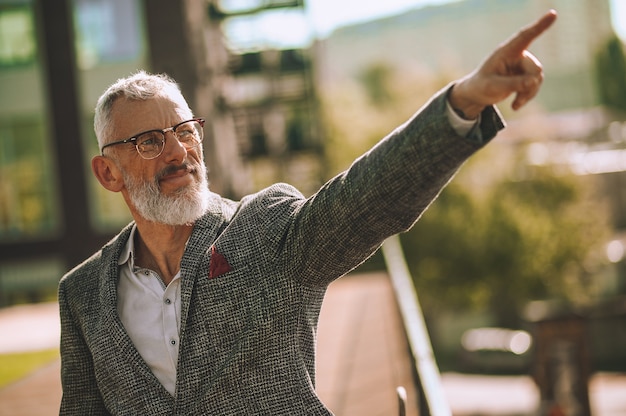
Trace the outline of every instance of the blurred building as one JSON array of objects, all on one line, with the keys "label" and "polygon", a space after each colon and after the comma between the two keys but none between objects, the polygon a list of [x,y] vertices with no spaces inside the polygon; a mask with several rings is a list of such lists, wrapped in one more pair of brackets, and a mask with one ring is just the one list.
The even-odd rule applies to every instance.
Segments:
[{"label": "blurred building", "polygon": [[13,292],[28,292],[39,287],[54,289],[59,277],[86,252],[106,240],[113,229],[128,221],[128,215],[118,195],[106,195],[89,174],[89,160],[98,150],[92,126],[93,108],[100,93],[116,79],[146,65],[147,59],[143,14],[139,0],[120,1],[84,0],[50,3],[31,0],[1,0],[0,8],[0,304]]},{"label": "blurred building", "polygon": [[[99,94],[117,79],[140,69],[167,73],[176,79],[195,114],[206,117],[204,146],[213,190],[234,198],[281,178],[309,191],[320,184],[320,138],[312,79],[313,65],[305,45],[247,44],[230,29],[238,17],[248,19],[238,24],[239,32],[251,27],[252,19],[266,13],[290,10],[303,14],[302,0],[262,0],[246,3],[246,9],[236,9],[238,2],[194,0],[180,3],[166,0],[0,0],[0,303],[44,289],[53,294],[60,275],[92,253],[131,219],[121,196],[105,191],[90,174],[90,158],[99,151],[93,130],[93,110]],[[224,32],[232,37],[225,43]]]},{"label": "blurred building", "polygon": [[251,182],[245,191],[257,190],[279,181],[289,181],[306,194],[311,194],[319,188],[324,177],[323,170],[322,133],[317,101],[314,58],[311,35],[312,31],[306,19],[303,0],[255,0],[241,3],[235,0],[221,0],[211,10],[211,17],[222,27],[230,57],[229,66],[231,77],[223,91],[225,103],[232,111],[240,152],[245,161]]}]

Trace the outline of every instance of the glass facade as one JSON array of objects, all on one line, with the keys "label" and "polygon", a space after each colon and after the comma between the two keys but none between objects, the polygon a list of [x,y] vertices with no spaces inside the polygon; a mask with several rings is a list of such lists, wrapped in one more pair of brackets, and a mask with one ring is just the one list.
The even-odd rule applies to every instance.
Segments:
[{"label": "glass facade", "polygon": [[[0,242],[27,241],[56,238],[63,227],[60,212],[63,201],[59,200],[59,184],[62,179],[58,177],[51,134],[46,86],[40,59],[41,51],[38,42],[36,7],[34,0],[0,0]],[[73,15],[81,110],[81,120],[85,152],[84,166],[90,166],[90,160],[98,151],[92,125],[95,102],[102,91],[118,78],[145,67],[144,23],[139,0],[73,0]],[[89,193],[90,219],[95,230],[107,232],[129,221],[130,217],[121,196],[104,191],[87,171],[89,178]]]},{"label": "glass facade", "polygon": [[[81,93],[84,147],[85,151],[85,166],[90,166],[90,159],[99,152],[95,135],[93,131],[93,109],[100,94],[116,80],[140,69],[146,69],[145,23],[139,0],[74,0],[74,17],[77,64],[79,68],[78,79]],[[116,231],[129,222],[131,218],[127,208],[120,194],[114,194],[104,189],[89,172],[88,177],[88,186],[91,223],[95,230],[102,232]]]},{"label": "glass facade", "polygon": [[31,2],[0,3],[0,96],[0,240],[7,241],[26,239],[48,238],[59,230],[58,206],[54,163],[46,131],[47,121],[42,89],[36,37],[34,11]]},{"label": "glass facade", "polygon": [[[3,248],[0,260],[0,305],[53,298],[59,278],[78,261],[71,255],[87,243],[82,238],[96,241],[105,240],[129,221],[130,216],[121,196],[104,190],[90,172],[90,160],[98,151],[93,128],[93,109],[100,93],[117,79],[146,66],[146,50],[144,38],[144,24],[139,0],[70,0],[74,33],[74,49],[77,62],[76,77],[77,89],[72,87],[67,91],[78,91],[80,138],[58,138],[65,144],[83,139],[83,160],[76,160],[76,169],[63,169],[65,177],[61,177],[58,150],[64,147],[55,142],[53,114],[58,114],[58,107],[51,107],[51,101],[63,106],[64,101],[52,96],[47,84],[47,63],[42,60],[47,46],[40,43],[45,26],[51,17],[40,15],[39,8],[43,5],[33,0],[0,0],[0,244]],[[86,205],[88,212],[83,213],[90,228],[75,242],[67,231],[76,224],[65,224],[63,218],[67,217],[67,209]],[[72,182],[67,173],[87,176],[87,195],[78,192],[60,192]],[[73,97],[65,97],[72,103]]]},{"label": "glass facade", "polygon": [[0,4],[0,67],[8,67],[31,64],[35,61],[36,53],[36,47],[33,15],[31,7],[27,4],[19,4],[5,5]]},{"label": "glass facade", "polygon": [[0,120],[0,236],[3,240],[28,239],[53,235],[58,231],[59,224],[55,186],[54,166],[44,131],[44,121],[40,115],[33,115],[29,117],[13,117]]},{"label": "glass facade", "polygon": [[92,68],[100,64],[122,63],[136,60],[143,53],[142,28],[139,8],[137,1],[119,0],[75,0],[74,16],[78,64],[81,69]]}]

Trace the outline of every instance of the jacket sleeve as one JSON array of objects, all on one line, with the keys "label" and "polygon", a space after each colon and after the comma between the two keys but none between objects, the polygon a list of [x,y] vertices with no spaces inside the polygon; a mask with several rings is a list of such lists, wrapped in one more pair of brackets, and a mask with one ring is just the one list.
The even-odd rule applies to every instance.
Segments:
[{"label": "jacket sleeve", "polygon": [[58,294],[61,325],[61,378],[63,393],[59,415],[109,415],[105,407],[96,383],[93,364],[90,353],[85,343],[80,330],[73,318],[68,303],[63,280],[61,281]]},{"label": "jacket sleeve", "polygon": [[481,115],[481,123],[466,137],[459,136],[450,123],[446,110],[448,87],[437,94],[404,124],[396,129],[365,154],[356,160],[348,169],[329,181],[311,198],[291,200],[291,223],[281,231],[285,234],[275,239],[282,245],[276,246],[284,269],[306,286],[315,287],[324,286],[354,268],[373,254],[387,237],[410,229],[468,158],[489,142],[504,125],[496,109],[490,106]]}]

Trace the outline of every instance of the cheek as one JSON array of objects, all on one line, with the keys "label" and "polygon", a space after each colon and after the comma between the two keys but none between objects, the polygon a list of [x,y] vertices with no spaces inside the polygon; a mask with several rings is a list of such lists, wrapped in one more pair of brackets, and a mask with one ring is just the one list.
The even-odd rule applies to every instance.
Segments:
[{"label": "cheek", "polygon": [[201,144],[199,145],[193,149],[192,150],[193,155],[194,153],[194,157],[200,160],[204,159],[203,158],[204,149],[203,147],[203,143],[199,143]]},{"label": "cheek", "polygon": [[157,172],[155,169],[152,169],[139,161],[136,161],[128,166],[126,170],[128,176],[136,183],[156,183]]},{"label": "cheek", "polygon": [[203,152],[201,147],[199,147],[188,152],[188,157],[193,164],[198,166],[203,165]]}]

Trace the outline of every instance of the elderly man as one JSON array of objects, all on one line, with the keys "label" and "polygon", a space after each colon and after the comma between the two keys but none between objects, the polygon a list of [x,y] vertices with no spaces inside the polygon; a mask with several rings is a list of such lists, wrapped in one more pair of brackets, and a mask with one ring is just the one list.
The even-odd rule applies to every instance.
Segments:
[{"label": "elderly man", "polygon": [[204,120],[193,115],[177,85],[167,77],[140,72],[109,86],[97,103],[94,126],[102,153],[92,160],[92,171],[105,189],[122,194],[135,220],[98,252],[64,276],[59,287],[62,333],[61,345],[63,394],[61,415],[331,415],[315,393],[315,340],[318,317],[327,285],[370,257],[387,237],[410,228],[468,157],[490,141],[504,125],[493,105],[514,94],[513,109],[521,107],[537,93],[543,77],[540,63],[527,51],[528,45],[554,22],[556,15],[552,10],[496,49],[476,71],[439,92],[415,115],[308,199],[288,184],[277,184],[236,202],[209,192],[201,144]]}]

